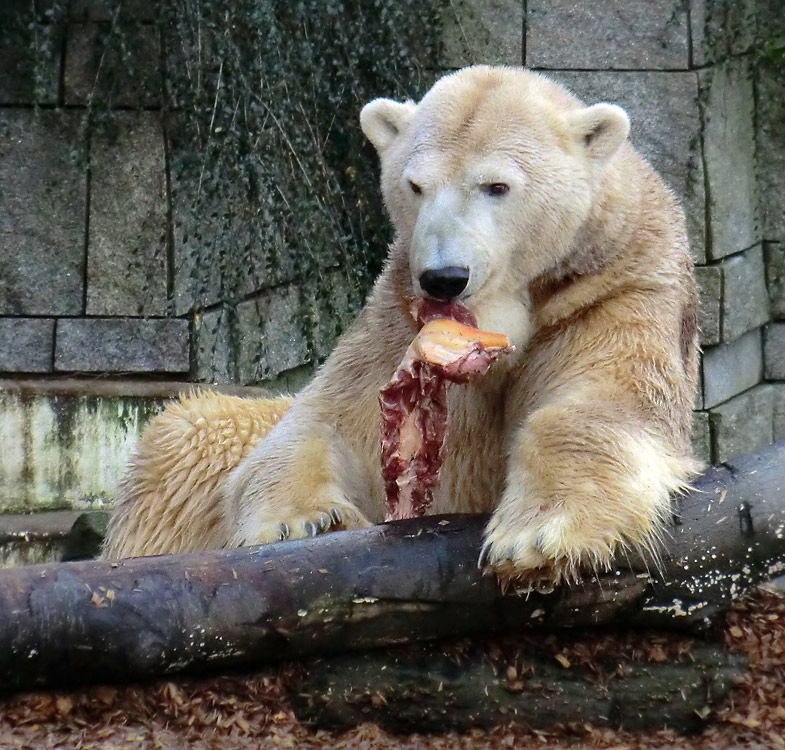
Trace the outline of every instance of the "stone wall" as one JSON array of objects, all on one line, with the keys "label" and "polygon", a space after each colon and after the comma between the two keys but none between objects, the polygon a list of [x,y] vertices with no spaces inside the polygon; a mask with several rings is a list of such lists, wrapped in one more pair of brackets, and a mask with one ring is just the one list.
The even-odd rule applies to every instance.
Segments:
[{"label": "stone wall", "polygon": [[[758,449],[785,435],[785,322],[785,192],[785,121],[783,75],[759,56],[768,39],[785,37],[785,12],[779,2],[693,0],[689,3],[666,0],[610,0],[581,4],[568,0],[527,0],[523,5],[508,3],[506,41],[488,52],[480,39],[454,60],[456,65],[478,62],[520,62],[555,77],[589,102],[608,100],[627,108],[632,121],[632,140],[684,202],[701,296],[701,388],[695,404],[694,441],[697,453],[706,461],[722,462],[737,454]],[[474,14],[487,18],[488,29],[501,11],[497,4],[474,2]],[[523,28],[517,48],[511,42]],[[476,25],[461,23],[462,30]]]},{"label": "stone wall", "polygon": [[[96,46],[112,17],[110,0],[72,0],[66,17],[55,25],[40,5],[36,33],[49,36],[44,68],[36,73],[35,97],[24,83],[33,73],[0,47],[0,349],[0,378],[25,378],[26,390],[58,378],[125,378],[271,385],[272,389],[300,387],[334,339],[334,331],[317,346],[306,346],[294,321],[300,293],[295,266],[286,266],[273,283],[253,275],[254,255],[243,268],[193,255],[192,246],[207,239],[190,234],[178,218],[177,179],[172,170],[172,129],[158,77],[165,38],[153,22],[155,4],[142,0],[131,3],[138,25],[124,53],[137,62],[133,72],[116,82],[110,130],[90,138],[87,161],[78,158],[84,145],[83,115],[96,91]],[[685,205],[701,294],[701,340],[704,351],[694,430],[694,443],[700,457],[717,463],[785,436],[785,146],[782,71],[764,55],[769,40],[785,38],[785,16],[778,0],[613,0],[579,3],[569,0],[458,0],[442,3],[442,42],[437,59],[427,61],[417,84],[402,93],[418,98],[439,73],[473,63],[524,64],[558,79],[588,101],[614,101],[626,108],[632,119],[632,140],[657,168]],[[322,275],[324,294],[339,306],[347,270],[338,259]],[[139,422],[113,406],[118,427],[133,438]],[[5,416],[3,442],[16,451],[24,437],[10,429],[14,416]],[[363,212],[379,215],[378,195],[361,203]],[[6,13],[29,5],[28,0],[8,0]],[[222,292],[229,283],[238,292],[230,302]],[[199,279],[210,294],[193,291]],[[370,149],[362,154],[374,171]],[[112,459],[121,466],[125,448]]]}]

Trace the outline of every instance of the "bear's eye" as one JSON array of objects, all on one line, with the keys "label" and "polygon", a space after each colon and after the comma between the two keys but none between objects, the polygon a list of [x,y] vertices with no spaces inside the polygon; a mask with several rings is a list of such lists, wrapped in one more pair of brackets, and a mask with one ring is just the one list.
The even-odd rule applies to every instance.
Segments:
[{"label": "bear's eye", "polygon": [[422,190],[420,186],[416,183],[411,180],[407,180],[410,188],[415,195],[420,195],[422,194]]},{"label": "bear's eye", "polygon": [[482,185],[481,188],[486,195],[493,197],[499,197],[505,195],[510,189],[508,184],[500,182],[495,182]]}]

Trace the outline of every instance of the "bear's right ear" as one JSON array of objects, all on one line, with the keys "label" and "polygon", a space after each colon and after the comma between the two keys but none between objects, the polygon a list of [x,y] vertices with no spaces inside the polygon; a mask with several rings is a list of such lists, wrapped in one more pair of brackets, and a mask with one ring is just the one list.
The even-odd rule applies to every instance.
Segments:
[{"label": "bear's right ear", "polygon": [[407,127],[418,105],[411,101],[402,103],[389,99],[379,98],[370,102],[363,107],[360,116],[360,124],[364,133],[380,155]]},{"label": "bear's right ear", "polygon": [[572,123],[590,155],[598,161],[606,161],[618,150],[629,134],[630,122],[627,113],[619,106],[606,103],[601,103],[581,109],[571,117]]}]

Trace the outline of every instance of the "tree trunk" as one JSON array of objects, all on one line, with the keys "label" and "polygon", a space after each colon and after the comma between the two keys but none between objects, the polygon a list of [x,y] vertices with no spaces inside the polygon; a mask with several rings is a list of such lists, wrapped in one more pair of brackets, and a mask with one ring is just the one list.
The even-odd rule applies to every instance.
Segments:
[{"label": "tree trunk", "polygon": [[681,504],[681,518],[674,528],[659,574],[650,574],[640,561],[623,559],[615,572],[546,595],[503,596],[492,577],[483,576],[476,566],[485,518],[468,516],[431,517],[294,542],[176,556],[55,564],[0,571],[0,683],[7,691],[48,684],[144,678],[186,670],[222,670],[239,665],[249,667],[270,661],[493,631],[584,626],[601,623],[673,628],[702,627],[714,620],[743,590],[781,571],[785,562],[785,443],[708,472]]},{"label": "tree trunk", "polygon": [[658,643],[652,650],[656,662],[615,649],[610,653],[584,646],[592,657],[591,664],[572,663],[569,646],[559,639],[560,652],[554,655],[545,643],[518,638],[482,643],[454,644],[452,648],[436,643],[319,658],[303,666],[291,694],[299,720],[323,728],[347,728],[369,721],[393,732],[428,732],[463,731],[473,727],[491,727],[517,720],[538,728],[575,723],[619,727],[629,730],[668,728],[685,733],[698,729],[712,706],[724,697],[747,667],[743,657],[727,653],[719,643],[689,643],[680,638],[668,654]]}]

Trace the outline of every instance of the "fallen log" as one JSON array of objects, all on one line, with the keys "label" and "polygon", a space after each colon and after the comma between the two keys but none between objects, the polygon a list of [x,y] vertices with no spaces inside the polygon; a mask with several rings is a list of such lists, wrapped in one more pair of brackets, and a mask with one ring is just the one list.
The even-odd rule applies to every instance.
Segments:
[{"label": "fallen log", "polygon": [[53,564],[0,571],[0,684],[6,691],[45,685],[146,678],[183,671],[224,670],[267,662],[485,632],[616,623],[655,628],[698,628],[707,626],[745,590],[785,569],[785,443],[708,471],[692,492],[685,496],[659,571],[647,570],[644,561],[622,558],[616,571],[549,594],[503,595],[491,577],[483,576],[476,566],[485,518],[472,516],[429,517],[301,541],[175,556]]},{"label": "fallen log", "polygon": [[569,637],[557,638],[558,650],[541,638],[508,637],[445,645],[429,643],[370,652],[333,655],[303,665],[289,692],[298,718],[306,724],[331,729],[344,729],[370,722],[395,733],[464,731],[476,727],[489,728],[516,721],[538,728],[571,725],[611,726],[631,730],[666,728],[688,734],[704,726],[705,720],[746,670],[746,660],[739,654],[729,654],[719,642],[703,642],[671,636],[639,634],[633,649],[621,633],[592,634],[573,643]]}]

